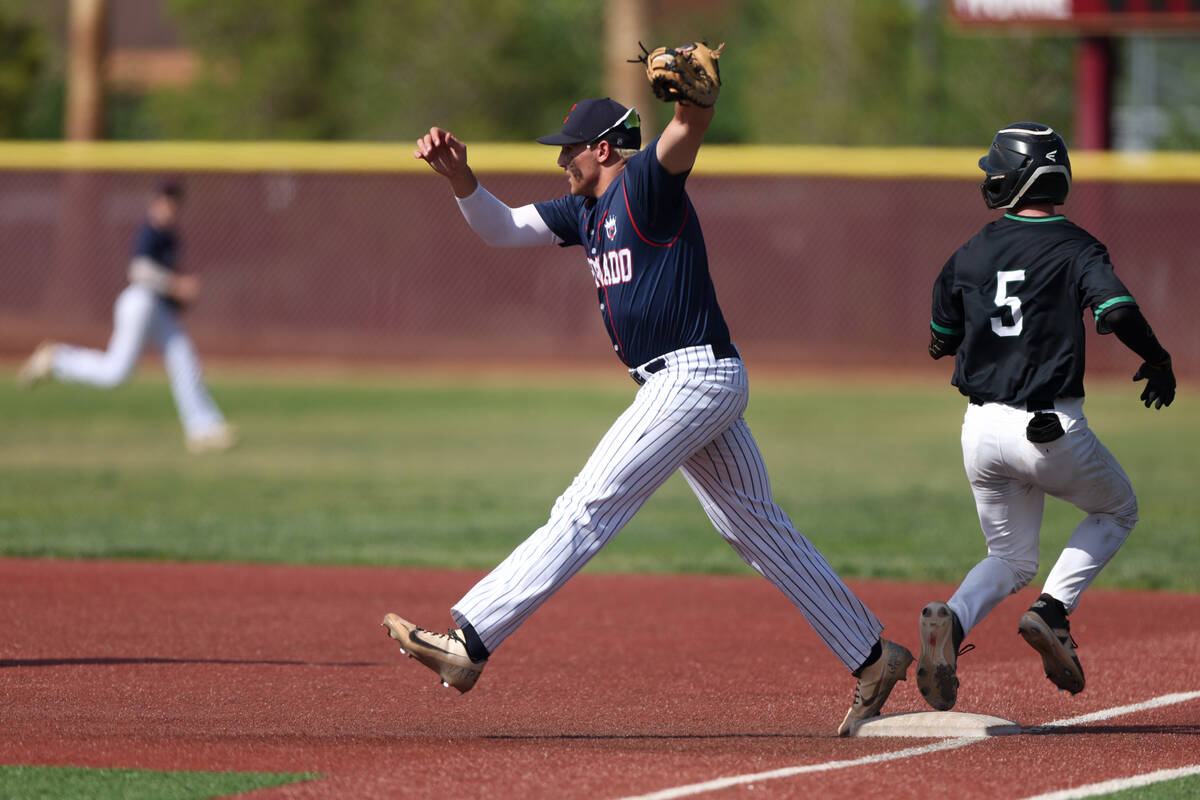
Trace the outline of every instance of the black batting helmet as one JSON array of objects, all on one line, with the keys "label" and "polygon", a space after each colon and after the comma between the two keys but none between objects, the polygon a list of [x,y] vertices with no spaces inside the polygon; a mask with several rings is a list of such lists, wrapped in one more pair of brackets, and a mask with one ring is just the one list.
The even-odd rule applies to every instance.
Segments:
[{"label": "black batting helmet", "polygon": [[1071,171],[1066,144],[1060,135],[1048,126],[1031,122],[1018,122],[1001,129],[995,136],[987,154],[978,161],[986,176],[980,187],[988,208],[1004,209],[1037,203],[1062,204],[1070,191]]}]

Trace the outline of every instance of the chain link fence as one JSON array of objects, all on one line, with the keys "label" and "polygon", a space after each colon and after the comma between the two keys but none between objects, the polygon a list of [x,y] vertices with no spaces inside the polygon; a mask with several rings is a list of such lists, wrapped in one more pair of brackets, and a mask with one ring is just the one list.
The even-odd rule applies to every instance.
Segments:
[{"label": "chain link fence", "polygon": [[[444,180],[432,173],[237,171],[204,170],[185,175],[182,265],[202,278],[203,294],[185,320],[206,362],[220,359],[341,361],[568,360],[619,367],[609,350],[589,271],[580,250],[553,248],[493,249],[481,243],[467,227]],[[698,168],[688,187],[704,228],[714,280],[734,337],[749,363],[813,368],[924,369],[932,282],[951,252],[991,218],[973,180],[838,177],[706,175]],[[103,347],[111,329],[112,302],[124,284],[134,234],[156,175],[147,172],[13,169],[0,172],[0,356],[20,359],[42,338]],[[1108,245],[1119,275],[1132,290],[1184,378],[1200,376],[1200,336],[1191,316],[1200,305],[1200,251],[1195,209],[1200,208],[1200,183],[1078,181],[1064,211]],[[550,198],[566,190],[560,175],[486,173],[481,180],[511,206]],[[1138,360],[1114,339],[1090,334],[1089,373],[1132,373]]]}]

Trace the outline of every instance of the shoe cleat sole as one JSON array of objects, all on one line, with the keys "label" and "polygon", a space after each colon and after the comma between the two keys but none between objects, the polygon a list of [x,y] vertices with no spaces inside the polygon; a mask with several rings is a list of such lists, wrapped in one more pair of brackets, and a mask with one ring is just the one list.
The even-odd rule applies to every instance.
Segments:
[{"label": "shoe cleat sole", "polygon": [[922,645],[918,660],[917,677],[918,689],[923,698],[937,711],[948,711],[955,706],[960,683],[956,671],[957,654],[953,649],[953,618],[949,607],[945,603],[934,602],[921,609],[920,630]]},{"label": "shoe cleat sole", "polygon": [[1085,688],[1086,682],[1077,657],[1071,649],[1067,648],[1041,619],[1030,613],[1021,618],[1018,631],[1022,637],[1042,658],[1045,676],[1061,691],[1067,691],[1072,695],[1077,694]]}]

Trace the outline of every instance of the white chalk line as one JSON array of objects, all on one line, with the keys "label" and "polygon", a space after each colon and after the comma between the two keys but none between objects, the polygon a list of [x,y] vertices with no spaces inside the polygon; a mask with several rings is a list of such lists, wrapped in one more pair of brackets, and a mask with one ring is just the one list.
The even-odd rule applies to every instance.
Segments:
[{"label": "white chalk line", "polygon": [[667,800],[695,795],[740,785],[795,776],[801,774],[828,771],[901,759],[962,747],[983,740],[979,736],[944,740],[928,745],[872,755],[846,761],[834,761],[802,766],[783,768],[765,772],[720,778],[704,782],[670,788],[647,794],[628,797],[620,800]]},{"label": "white chalk line", "polygon": [[1175,704],[1187,702],[1194,699],[1200,698],[1200,691],[1195,691],[1165,695],[1140,703],[1132,704],[1099,711],[1067,719],[1054,721],[1027,729],[1035,731],[1042,728],[1067,726],[1101,720],[1123,715]]},{"label": "white chalk line", "polygon": [[1076,800],[1154,784],[1200,774],[1200,764],[1185,767],[1163,770],[1125,778],[1115,779],[1074,788],[1042,794],[1026,798],[1023,800]]},{"label": "white chalk line", "polygon": [[[664,789],[646,794],[624,797],[619,800],[673,800],[737,786],[791,777],[803,774],[830,771],[854,767],[871,765],[955,749],[987,740],[989,737],[972,736],[946,739],[927,745],[871,755],[849,760],[833,761],[748,774],[736,775]],[[1194,700],[1200,697],[1200,690],[1160,696],[1141,703],[1125,705],[1047,723],[1026,729],[1033,732],[1050,728],[1087,723]]]}]

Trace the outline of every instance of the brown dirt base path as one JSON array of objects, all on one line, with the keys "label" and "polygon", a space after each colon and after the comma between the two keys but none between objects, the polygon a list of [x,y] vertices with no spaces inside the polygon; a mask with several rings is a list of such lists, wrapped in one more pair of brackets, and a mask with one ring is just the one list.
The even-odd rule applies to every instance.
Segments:
[{"label": "brown dirt base path", "polygon": [[[793,609],[766,581],[751,577],[578,576],[499,649],[476,689],[461,698],[415,662],[403,658],[378,623],[391,610],[432,628],[449,625],[448,608],[478,577],[478,573],[392,569],[0,560],[0,763],[187,770],[320,772],[320,780],[253,793],[256,798],[432,797],[619,798],[732,776],[861,759],[930,744],[919,739],[840,739],[833,735],[852,697],[854,683]],[[952,749],[768,779],[699,796],[860,798],[885,785],[891,797],[1013,798],[1200,762],[1200,699],[1038,733],[999,737]],[[1005,602],[968,637],[978,648],[961,660],[959,710],[995,715],[1029,726],[1200,689],[1200,596],[1091,591],[1072,619],[1089,685],[1078,697],[1057,692],[1040,673],[1040,660],[1016,635],[1016,620],[1036,594],[1029,589]],[[916,651],[918,610],[930,599],[945,599],[951,587],[851,582],[888,627],[888,634]],[[884,711],[924,710],[911,669]]]}]

